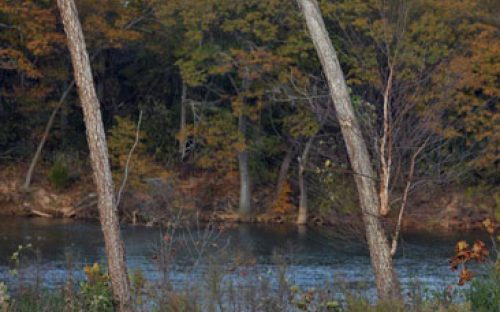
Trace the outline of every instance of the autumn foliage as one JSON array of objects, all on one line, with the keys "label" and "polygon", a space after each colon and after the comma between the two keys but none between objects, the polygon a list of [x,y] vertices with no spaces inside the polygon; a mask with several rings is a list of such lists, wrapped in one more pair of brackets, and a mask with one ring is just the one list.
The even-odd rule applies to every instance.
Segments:
[{"label": "autumn foliage", "polygon": [[[139,144],[132,158],[129,187],[142,189],[147,178],[181,177],[183,186],[197,180],[196,196],[205,208],[212,204],[233,210],[238,194],[238,154],[248,151],[252,198],[262,210],[285,212],[297,211],[299,192],[296,156],[302,152],[307,141],[316,135],[306,168],[306,180],[314,182],[311,210],[334,211],[340,202],[330,194],[343,194],[342,185],[353,185],[350,177],[347,182],[326,181],[313,170],[330,160],[334,172],[347,175],[350,171],[338,123],[327,97],[328,92],[315,51],[295,2],[275,0],[234,0],[111,1],[79,0],[77,4],[84,31],[107,134],[115,182],[121,181],[128,152],[133,144],[138,111],[144,111]],[[423,151],[422,163],[416,165],[415,180],[424,176],[429,181],[440,180],[450,171],[466,172],[457,183],[472,184],[480,180],[493,185],[497,184],[499,116],[500,41],[494,1],[425,0],[384,2],[377,0],[319,1],[324,18],[339,56],[371,154],[377,156],[383,94],[390,64],[394,70],[391,117],[399,129],[391,139],[394,149],[392,189],[397,193],[403,185],[410,155],[418,144],[412,137],[422,133],[440,143]],[[0,161],[27,163],[33,155],[50,115],[72,82],[71,66],[55,1],[0,1]],[[74,89],[70,89],[52,127],[42,154],[43,168],[50,168],[61,153],[83,160],[87,154],[81,109]],[[291,148],[294,154],[286,177],[289,184],[278,194],[273,194],[283,160]],[[182,87],[185,86],[185,128],[180,126]],[[179,156],[178,142],[189,142],[184,158]],[[245,117],[246,133],[239,133],[239,115]],[[89,169],[85,162],[74,167]],[[41,168],[37,174],[46,175]]]}]

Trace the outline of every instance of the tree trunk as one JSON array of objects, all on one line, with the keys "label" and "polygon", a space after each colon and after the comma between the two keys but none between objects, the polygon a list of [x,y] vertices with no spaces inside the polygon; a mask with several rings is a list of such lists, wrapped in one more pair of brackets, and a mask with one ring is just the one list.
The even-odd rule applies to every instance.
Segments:
[{"label": "tree trunk", "polygon": [[294,153],[294,149],[293,146],[290,146],[286,153],[286,154],[281,164],[275,194],[272,207],[276,203],[280,196],[284,185],[287,179],[287,177],[290,165],[293,158]]},{"label": "tree trunk", "polygon": [[114,298],[119,302],[119,311],[132,311],[130,290],[130,286],[126,268],[124,247],[120,232],[118,216],[115,203],[114,190],[108,156],[108,151],[99,103],[97,98],[88,55],[76,7],[73,0],[56,0],[62,18],[73,66],[74,75],[83,111],[94,179],[97,188],[98,202],[98,207],[101,225],[103,231],[109,271]]},{"label": "tree trunk", "polygon": [[351,165],[355,173],[355,181],[357,186],[371,259],[375,277],[379,299],[384,300],[401,298],[400,286],[394,269],[387,239],[380,221],[378,197],[374,180],[374,174],[367,149],[356,117],[353,108],[343,73],[336,53],[327,32],[318,4],[316,0],[299,0],[300,5],[311,37],[320,60],[326,77],[339,122],[346,145]]},{"label": "tree trunk", "polygon": [[307,188],[304,179],[304,174],[307,161],[308,154],[315,136],[311,136],[307,142],[301,157],[298,157],[299,173],[299,183],[300,193],[299,208],[298,215],[296,223],[302,225],[307,223],[307,213],[308,209],[307,202]]},{"label": "tree trunk", "polygon": [[[250,178],[248,164],[248,150],[246,146],[244,150],[238,153],[238,158],[240,178],[240,189],[239,210],[240,215],[248,215],[251,211],[251,199]],[[243,113],[243,107],[240,113],[238,122],[239,130],[240,134],[244,137],[246,136],[246,119]]]},{"label": "tree trunk", "polygon": [[390,172],[392,164],[392,145],[390,133],[391,131],[390,108],[390,95],[392,87],[393,77],[393,70],[391,65],[389,63],[389,74],[384,92],[383,101],[383,133],[380,145],[380,175],[379,173],[380,181],[379,187],[380,209],[380,213],[383,217],[388,214],[390,209],[389,196],[389,192]]},{"label": "tree trunk", "polygon": [[25,179],[25,181],[22,188],[25,190],[29,189],[34,171],[42,152],[44,146],[48,138],[48,136],[55,120],[57,114],[68,95],[73,88],[75,84],[74,79],[63,93],[58,103],[54,108],[45,127],[44,132],[40,141],[37,147],[37,149],[32,159],[27,173]]},{"label": "tree trunk", "polygon": [[186,151],[186,109],[187,87],[185,83],[183,83],[182,86],[181,104],[180,119],[180,131],[179,148],[179,152],[181,155],[181,159],[182,161],[185,157]]}]

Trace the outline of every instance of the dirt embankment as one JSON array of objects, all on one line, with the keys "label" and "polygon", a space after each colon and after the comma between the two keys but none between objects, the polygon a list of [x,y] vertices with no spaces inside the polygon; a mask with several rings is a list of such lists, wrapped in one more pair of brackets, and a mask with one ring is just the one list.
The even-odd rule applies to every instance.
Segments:
[{"label": "dirt embankment", "polygon": [[[442,192],[415,194],[405,214],[402,226],[408,230],[428,230],[435,229],[456,231],[477,229],[481,227],[481,221],[488,217],[498,217],[500,208],[500,195],[494,192],[480,198],[468,195],[461,188]],[[0,181],[0,215],[34,216],[56,218],[97,218],[97,212],[96,206],[97,202],[96,194],[92,192],[92,185],[87,181],[86,186],[59,191],[54,190],[48,185],[33,187],[29,190],[22,190],[20,181],[6,179]],[[129,194],[120,207],[120,213],[123,220],[127,222],[137,222],[147,224],[153,224],[162,219],[168,219],[168,214],[163,213],[159,215],[158,211],[176,211],[171,206],[186,207],[188,216],[190,210],[196,211],[196,204],[190,195],[189,183],[184,183],[188,186],[173,189],[171,185],[167,184],[157,185],[158,191],[152,196],[141,193]],[[263,213],[255,216],[241,217],[234,213],[225,211],[201,213],[198,217],[203,221],[211,221],[232,223],[239,222],[270,223],[293,223],[296,216],[292,214],[284,215]],[[311,214],[308,221],[312,225],[318,225],[354,224],[360,221],[359,215],[326,215],[322,216]],[[397,208],[384,221],[389,226],[393,226],[397,217]]]}]

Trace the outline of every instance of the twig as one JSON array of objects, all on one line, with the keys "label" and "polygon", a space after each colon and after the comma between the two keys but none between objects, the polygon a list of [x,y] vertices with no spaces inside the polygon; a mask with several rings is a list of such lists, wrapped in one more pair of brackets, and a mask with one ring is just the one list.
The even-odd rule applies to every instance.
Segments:
[{"label": "twig", "polygon": [[395,234],[392,241],[391,248],[391,257],[396,253],[401,226],[403,214],[407,203],[408,194],[410,190],[411,184],[413,178],[416,158],[422,151],[425,147],[428,141],[428,138],[417,150],[412,156],[410,166],[410,172],[409,172],[406,184],[398,217]]},{"label": "twig", "polygon": [[142,120],[142,111],[141,109],[139,116],[136,132],[134,144],[133,145],[129,152],[126,163],[124,171],[124,175],[121,186],[117,195],[116,206],[118,208],[121,200],[122,193],[126,185],[127,180],[129,172],[129,167],[132,156],[135,149],[138,144],[139,140],[140,132],[140,128]]}]

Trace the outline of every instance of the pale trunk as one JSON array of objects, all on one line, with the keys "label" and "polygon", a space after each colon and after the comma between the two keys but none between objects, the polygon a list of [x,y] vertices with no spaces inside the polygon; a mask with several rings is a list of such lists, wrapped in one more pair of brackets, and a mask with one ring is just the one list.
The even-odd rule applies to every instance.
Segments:
[{"label": "pale trunk", "polygon": [[307,220],[308,206],[307,201],[308,203],[307,192],[307,187],[305,183],[304,176],[305,169],[306,167],[308,154],[315,136],[312,136],[307,142],[301,157],[298,157],[299,173],[299,185],[300,191],[299,208],[298,215],[296,223],[300,225],[306,224]]},{"label": "pale trunk", "polygon": [[34,171],[42,152],[44,146],[48,138],[48,136],[55,120],[57,114],[65,100],[68,95],[73,88],[75,84],[73,80],[63,93],[58,103],[54,108],[45,127],[44,132],[40,141],[37,147],[37,149],[31,161],[28,171],[26,175],[24,184],[23,185],[23,189],[25,190],[29,189]]},{"label": "pale trunk", "polygon": [[[251,211],[251,201],[250,178],[248,164],[248,151],[246,145],[244,150],[238,153],[238,159],[240,178],[240,189],[239,210],[240,215],[248,215]],[[246,121],[242,111],[239,116],[239,131],[241,136],[245,137],[246,131]]]},{"label": "pale trunk", "polygon": [[67,38],[68,47],[71,55],[75,79],[82,107],[86,129],[87,139],[89,147],[92,169],[98,197],[98,207],[101,225],[103,231],[108,264],[108,269],[111,280],[113,294],[115,299],[119,304],[119,311],[132,311],[130,290],[130,286],[126,268],[124,247],[120,232],[118,216],[115,203],[113,182],[108,159],[108,151],[99,103],[97,98],[88,55],[76,7],[73,0],[57,0]]},{"label": "pale trunk", "polygon": [[352,168],[355,173],[355,181],[357,186],[369,250],[379,298],[380,300],[401,299],[401,293],[397,276],[394,270],[388,242],[379,218],[379,202],[374,179],[374,174],[366,146],[356,117],[353,108],[343,73],[336,53],[327,32],[318,4],[316,0],[299,0],[306,23],[323,68],[328,84],[347,149]]},{"label": "pale trunk", "polygon": [[380,174],[379,172],[380,180],[379,188],[380,210],[380,214],[383,216],[387,215],[390,210],[389,195],[389,189],[390,173],[392,162],[392,144],[390,134],[391,129],[390,114],[390,94],[392,86],[393,74],[392,66],[389,64],[389,74],[386,87],[384,91],[383,101],[383,133],[380,145]]},{"label": "pale trunk", "polygon": [[427,139],[417,150],[412,156],[410,163],[410,170],[407,179],[406,184],[403,195],[397,223],[395,233],[391,245],[391,255],[394,256],[397,250],[398,243],[404,211],[406,207],[409,193],[414,174],[415,166],[416,159],[423,150],[427,143]]}]

